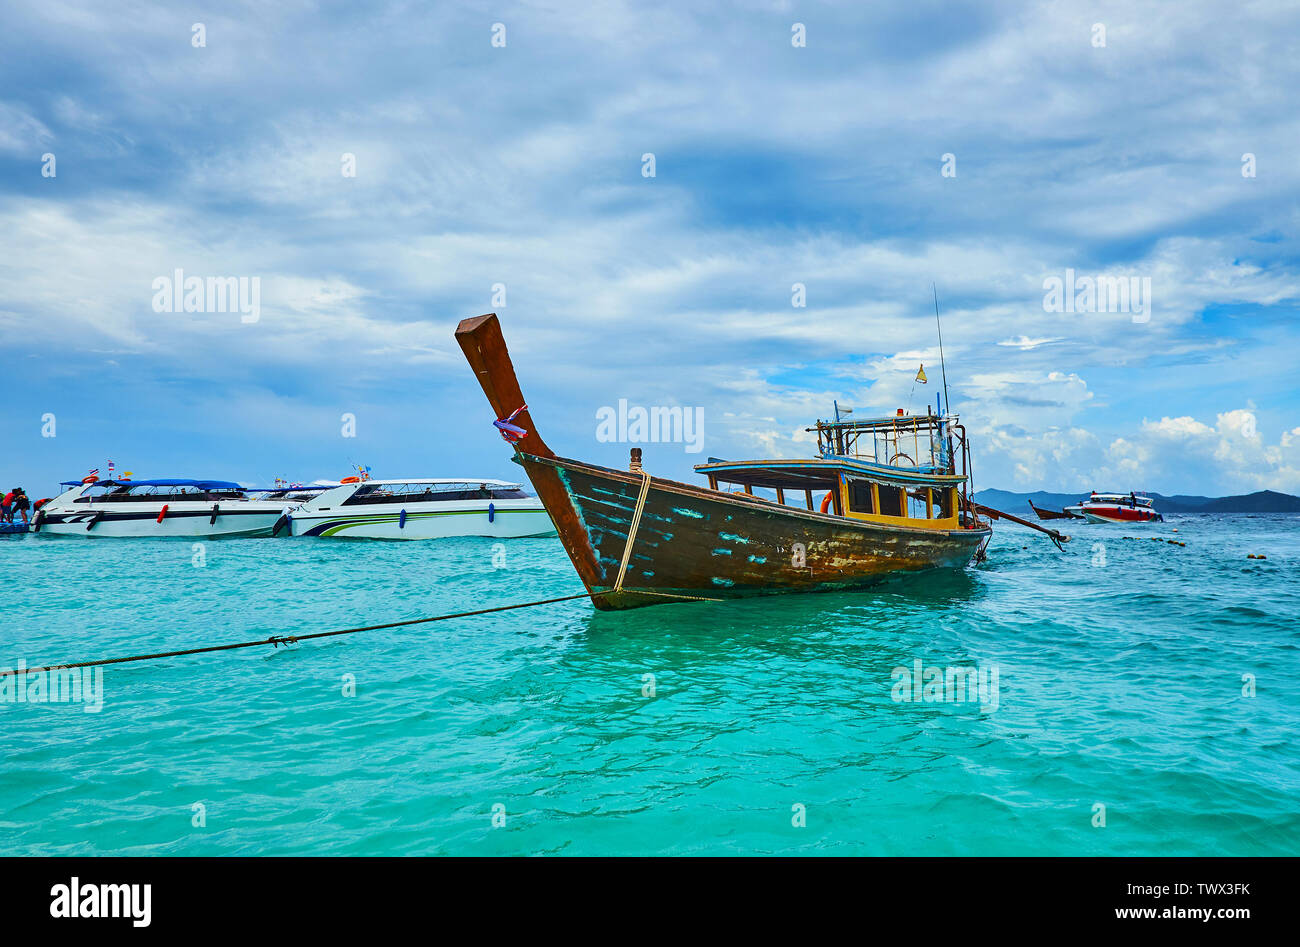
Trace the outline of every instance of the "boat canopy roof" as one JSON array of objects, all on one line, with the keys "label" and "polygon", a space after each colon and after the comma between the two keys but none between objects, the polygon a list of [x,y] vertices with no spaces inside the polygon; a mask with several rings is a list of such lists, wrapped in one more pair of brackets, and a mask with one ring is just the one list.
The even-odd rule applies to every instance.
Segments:
[{"label": "boat canopy roof", "polygon": [[923,431],[939,429],[940,425],[957,422],[956,416],[929,414],[921,415],[901,413],[873,418],[842,418],[834,421],[818,419],[816,427],[805,428],[808,433],[820,430],[835,430],[859,432],[903,428],[910,432],[915,428]]},{"label": "boat canopy roof", "polygon": [[818,454],[826,460],[848,460],[881,469],[904,471],[908,474],[955,474],[955,458],[951,450],[950,434],[953,429],[962,430],[956,416],[928,413],[921,415],[906,414],[900,409],[896,415],[876,418],[821,420],[806,431],[817,434]]},{"label": "boat canopy roof", "polygon": [[1142,506],[1149,506],[1153,503],[1150,498],[1140,494],[1111,494],[1093,493],[1081,502],[1085,503],[1092,502],[1115,503],[1127,504],[1132,500]]},{"label": "boat canopy roof", "polygon": [[728,461],[710,457],[708,463],[695,466],[696,472],[716,477],[718,481],[757,487],[808,490],[828,489],[836,485],[840,475],[909,487],[937,486],[942,487],[956,486],[965,480],[964,476],[947,474],[933,467],[906,468],[875,463],[848,457],[829,457],[814,459]]},{"label": "boat canopy roof", "polygon": [[413,478],[409,479],[370,479],[347,485],[352,486],[397,485],[413,484],[432,485],[485,485],[501,488],[521,488],[520,484],[489,478]]},{"label": "boat canopy roof", "polygon": [[[98,480],[89,485],[98,487],[107,486],[135,487],[140,486],[162,486],[169,487],[188,486],[204,490],[235,490],[242,491],[246,488],[235,482],[216,480],[170,479],[153,479],[151,480]],[[66,481],[59,484],[63,486],[74,486],[81,485],[85,481]]]}]

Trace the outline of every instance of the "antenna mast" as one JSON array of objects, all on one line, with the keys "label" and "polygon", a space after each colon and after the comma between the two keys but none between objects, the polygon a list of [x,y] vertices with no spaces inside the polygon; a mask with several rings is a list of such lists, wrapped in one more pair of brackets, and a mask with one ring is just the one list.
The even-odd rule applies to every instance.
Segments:
[{"label": "antenna mast", "polygon": [[949,413],[951,412],[946,379],[946,366],[944,359],[941,326],[939,316],[939,311],[937,297],[937,289],[934,283],[932,283],[932,290],[934,294],[934,301],[939,344],[941,359],[941,372],[943,380],[944,392],[944,402]]}]

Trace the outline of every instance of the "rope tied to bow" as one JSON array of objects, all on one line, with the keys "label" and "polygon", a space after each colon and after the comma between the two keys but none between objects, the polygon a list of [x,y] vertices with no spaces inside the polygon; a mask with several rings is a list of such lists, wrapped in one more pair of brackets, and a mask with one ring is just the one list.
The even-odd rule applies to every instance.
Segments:
[{"label": "rope tied to bow", "polygon": [[512,423],[518,415],[527,410],[529,406],[525,404],[505,418],[493,420],[493,424],[499,431],[504,440],[512,445],[517,444],[520,440],[528,435],[528,431]]},{"label": "rope tied to bow", "polygon": [[695,596],[677,592],[665,592],[640,588],[625,588],[624,583],[636,536],[639,529],[652,482],[651,475],[645,470],[640,471],[642,481],[630,523],[618,574],[611,594],[623,593],[662,597],[677,600],[685,600],[718,602],[723,600],[702,596]]},{"label": "rope tied to bow", "polygon": [[45,672],[111,665],[211,653],[269,645],[277,649],[282,645],[287,647],[302,641],[450,620],[590,598],[589,593],[575,594],[527,602],[482,608],[470,611],[397,621],[374,625],[294,635],[273,635],[268,638],[177,650],[43,666],[12,669],[0,669],[0,679],[36,674]]},{"label": "rope tied to bow", "polygon": [[624,579],[631,555],[635,539],[643,513],[651,482],[651,475],[643,469],[642,474],[642,482],[632,517],[631,519],[619,570],[613,592],[622,592]]}]

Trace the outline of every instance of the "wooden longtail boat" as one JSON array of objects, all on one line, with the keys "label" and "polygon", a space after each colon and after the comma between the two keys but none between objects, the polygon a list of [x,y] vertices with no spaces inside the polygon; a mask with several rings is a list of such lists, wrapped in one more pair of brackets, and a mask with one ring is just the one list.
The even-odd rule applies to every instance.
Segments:
[{"label": "wooden longtail boat", "polygon": [[[979,518],[968,495],[969,447],[958,419],[930,414],[863,421],[817,422],[819,458],[730,462],[713,459],[695,468],[709,477],[709,488],[653,477],[640,469],[640,449],[632,449],[632,470],[617,470],[557,456],[541,439],[521,392],[495,313],[461,321],[455,335],[497,417],[496,426],[513,447],[597,608],[622,609],[679,601],[728,599],[774,593],[857,589],[894,573],[935,568],[963,568],[984,552],[992,528]],[[803,507],[785,504],[788,490],[803,494]],[[754,495],[754,488],[775,490],[775,501]],[[826,491],[819,509],[814,509],[813,491]],[[725,492],[720,484],[740,485],[744,492]]]},{"label": "wooden longtail boat", "polygon": [[1070,513],[1039,508],[1030,499],[1029,504],[1037,516],[1041,520],[1066,520],[1079,518]]}]

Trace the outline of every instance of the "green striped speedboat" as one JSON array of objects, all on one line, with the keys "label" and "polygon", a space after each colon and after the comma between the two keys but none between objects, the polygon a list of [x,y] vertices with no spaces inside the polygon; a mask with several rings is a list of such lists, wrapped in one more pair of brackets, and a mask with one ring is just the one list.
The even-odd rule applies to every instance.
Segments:
[{"label": "green striped speedboat", "polygon": [[291,513],[290,524],[293,536],[416,540],[459,536],[516,537],[555,535],[555,527],[540,500],[523,492],[521,485],[497,480],[431,479],[392,480],[366,480],[346,483],[323,492]]}]

